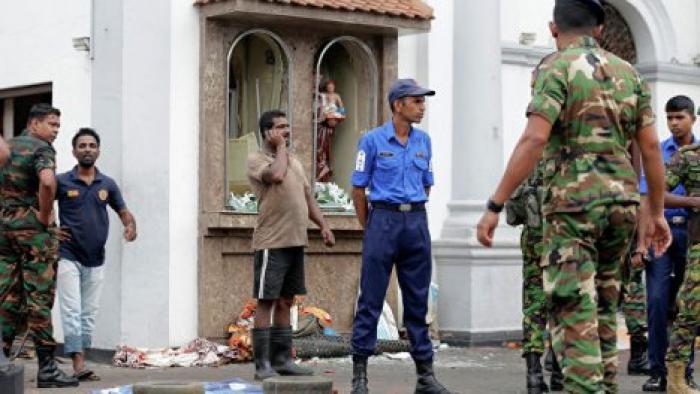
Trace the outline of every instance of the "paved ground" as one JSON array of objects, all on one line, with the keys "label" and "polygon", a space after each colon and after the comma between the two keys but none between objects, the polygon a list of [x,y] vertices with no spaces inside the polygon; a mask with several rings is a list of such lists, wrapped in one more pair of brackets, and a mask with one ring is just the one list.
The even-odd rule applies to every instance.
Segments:
[{"label": "paved ground", "polygon": [[[437,354],[436,370],[439,377],[445,385],[461,393],[524,393],[523,387],[525,367],[519,351],[503,348],[450,348],[441,350]],[[35,389],[36,364],[33,360],[22,361],[25,365],[25,393],[87,393],[93,389],[107,388],[139,382],[158,381],[214,381],[237,377],[252,381],[253,375],[253,364],[242,364],[228,365],[217,368],[198,368],[136,369],[117,368],[104,364],[89,363],[89,367],[96,371],[103,379],[99,382],[82,383],[79,388],[69,389]],[[369,371],[371,392],[391,394],[396,393],[412,393],[415,382],[412,362],[408,360],[393,360],[383,357],[371,358]],[[333,379],[335,389],[340,393],[348,393],[352,370],[350,357],[307,362],[305,364],[314,368],[317,372]],[[645,377],[629,377],[623,370],[619,379],[622,393],[639,393]],[[621,351],[621,365],[626,365],[628,351]],[[63,369],[68,370],[70,365],[64,364]]]}]

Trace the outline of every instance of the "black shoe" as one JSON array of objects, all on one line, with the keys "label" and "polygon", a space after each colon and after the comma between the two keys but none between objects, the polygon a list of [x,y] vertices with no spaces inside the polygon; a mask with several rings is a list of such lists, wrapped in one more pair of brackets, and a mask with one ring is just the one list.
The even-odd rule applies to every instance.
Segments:
[{"label": "black shoe", "polygon": [[548,392],[548,387],[545,382],[540,361],[541,354],[532,352],[522,355],[526,360],[527,369],[526,380],[527,394],[540,394]]},{"label": "black shoe", "polygon": [[553,354],[552,361],[552,371],[549,388],[551,392],[560,391],[564,391],[564,376],[560,366],[555,356]]},{"label": "black shoe", "polygon": [[415,360],[417,378],[417,382],[414,394],[454,394],[439,383],[434,374],[433,367],[433,361],[429,360],[421,361]]},{"label": "black shoe", "polygon": [[38,361],[37,384],[37,388],[51,388],[74,387],[79,385],[79,382],[77,378],[69,376],[59,369],[54,358],[54,346],[36,346],[36,352]]},{"label": "black shoe", "polygon": [[270,328],[253,328],[252,332],[253,350],[253,354],[255,366],[255,373],[254,380],[263,380],[271,377],[278,376],[278,373],[272,368],[270,360]]},{"label": "black shoe", "polygon": [[631,347],[630,348],[630,358],[628,364],[628,375],[637,376],[649,375],[650,371],[647,355],[647,341],[645,336],[641,335],[633,335],[630,340]]},{"label": "black shoe", "polygon": [[367,357],[357,356],[353,356],[353,368],[352,389],[351,394],[368,394],[367,363]]},{"label": "black shoe", "polygon": [[690,389],[696,390],[700,389],[699,388],[692,375],[688,375],[684,378],[686,379],[686,383]]},{"label": "black shoe", "polygon": [[270,331],[270,356],[273,369],[280,375],[303,376],[308,376],[313,375],[313,370],[302,366],[296,365],[292,359],[292,330],[290,325],[286,327],[272,327]]},{"label": "black shoe", "polygon": [[544,362],[544,370],[549,371],[547,372],[552,372],[553,368],[552,367],[553,361],[555,358],[554,353],[550,345],[547,350]]},{"label": "black shoe", "polygon": [[665,392],[667,385],[667,381],[665,376],[653,375],[642,385],[642,391],[647,392]]}]

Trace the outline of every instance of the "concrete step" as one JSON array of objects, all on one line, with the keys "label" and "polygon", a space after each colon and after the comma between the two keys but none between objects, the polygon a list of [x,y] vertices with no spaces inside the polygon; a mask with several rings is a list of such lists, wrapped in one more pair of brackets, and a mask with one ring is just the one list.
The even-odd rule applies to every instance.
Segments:
[{"label": "concrete step", "polygon": [[24,394],[24,366],[20,364],[4,363],[0,365],[0,394]]},{"label": "concrete step", "polygon": [[266,379],[263,382],[263,392],[266,394],[295,394],[299,393],[312,394],[333,394],[333,383],[331,379],[321,376],[279,376]]},{"label": "concrete step", "polygon": [[133,386],[133,393],[136,394],[204,394],[205,392],[203,383],[179,382],[148,382],[146,383],[138,383]]}]

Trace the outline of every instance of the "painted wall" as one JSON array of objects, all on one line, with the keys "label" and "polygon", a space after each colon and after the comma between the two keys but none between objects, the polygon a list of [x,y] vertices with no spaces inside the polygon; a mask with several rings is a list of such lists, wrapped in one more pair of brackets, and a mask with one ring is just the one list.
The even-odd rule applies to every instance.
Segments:
[{"label": "painted wall", "polygon": [[20,2],[0,5],[0,51],[3,55],[0,76],[0,89],[4,89],[40,83],[51,82],[53,86],[53,105],[62,110],[62,124],[58,139],[54,144],[58,151],[58,170],[64,170],[72,166],[72,158],[70,154],[70,140],[77,127],[90,124],[90,62],[88,53],[75,50],[72,45],[72,37],[90,36],[90,0],[77,0],[65,3],[42,0],[28,0]]},{"label": "painted wall", "polygon": [[[115,179],[138,223],[139,239],[128,245],[122,238],[122,226],[117,216],[110,212],[110,236],[107,243],[106,278],[94,340],[95,347],[108,349],[122,343],[151,347],[181,344],[195,337],[197,332],[197,236],[198,66],[199,24],[197,9],[188,2],[177,3],[161,0],[144,3],[132,0],[95,0],[93,10],[90,0],[63,2],[32,0],[0,7],[0,50],[3,54],[0,89],[45,82],[53,82],[53,104],[63,111],[61,133],[56,143],[59,171],[68,170],[75,162],[70,152],[70,140],[77,127],[91,125],[102,135],[102,155],[98,163],[101,170]],[[93,61],[89,53],[76,51],[72,46],[72,37],[91,36],[91,14],[94,15]],[[63,339],[57,307],[53,312],[57,339]]]},{"label": "painted wall", "polygon": [[[28,0],[16,4],[0,6],[0,51],[3,55],[0,77],[0,89],[9,89],[22,86],[48,82],[52,83],[53,105],[59,108],[62,112],[60,133],[54,145],[57,150],[57,165],[60,172],[70,169],[75,164],[71,153],[70,141],[77,128],[91,124],[90,100],[91,96],[91,79],[90,58],[88,52],[78,51],[72,47],[72,38],[90,36],[90,0],[80,0],[64,3],[41,0]],[[57,338],[61,339],[63,335],[56,307],[53,314]]]},{"label": "painted wall", "polygon": [[[130,192],[124,189],[122,166],[123,158],[123,102],[122,97],[123,87],[122,24],[123,18],[122,3],[117,1],[102,0],[94,2],[94,35],[91,39],[92,43],[91,92],[91,108],[92,125],[101,134],[101,156],[97,165],[102,171],[113,178],[122,189],[122,193],[128,206],[137,216],[137,224],[140,218],[139,212],[135,212],[135,202]],[[122,342],[121,329],[122,307],[122,250],[125,244],[121,237],[122,225],[117,216],[110,210],[110,234],[106,246],[105,280],[101,300],[101,309],[97,316],[94,347],[109,349]]]},{"label": "painted wall", "polygon": [[170,104],[169,183],[169,252],[169,299],[169,345],[179,345],[194,338],[197,334],[197,266],[198,234],[197,230],[198,196],[199,108],[199,22],[197,9],[186,2],[171,2],[170,53]]},{"label": "painted wall", "polygon": [[448,214],[447,207],[451,195],[453,114],[454,100],[453,78],[457,76],[453,66],[454,48],[454,39],[453,35],[454,23],[453,17],[454,6],[453,1],[437,0],[426,1],[434,10],[435,19],[429,33],[399,36],[399,78],[412,78],[436,91],[436,95],[427,99],[426,115],[419,127],[425,130],[430,134],[432,142],[435,185],[432,189],[428,206],[429,226],[432,238],[439,238],[441,228]]}]

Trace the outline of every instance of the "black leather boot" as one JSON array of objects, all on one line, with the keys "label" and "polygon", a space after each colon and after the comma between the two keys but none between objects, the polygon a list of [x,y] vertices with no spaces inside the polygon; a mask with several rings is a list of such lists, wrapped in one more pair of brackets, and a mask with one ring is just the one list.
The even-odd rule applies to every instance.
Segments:
[{"label": "black leather boot", "polygon": [[657,373],[652,373],[649,379],[644,383],[642,387],[642,391],[647,392],[665,392],[667,387],[667,380],[665,376],[661,374]]},{"label": "black leather boot", "polygon": [[634,376],[649,375],[650,371],[647,355],[647,341],[645,336],[641,335],[633,335],[630,339],[630,358],[628,364],[628,375]]},{"label": "black leather boot", "polygon": [[532,352],[522,355],[526,360],[527,369],[526,384],[528,394],[539,394],[548,392],[548,387],[545,382],[540,361],[541,354],[537,353]]},{"label": "black leather boot", "polygon": [[69,376],[59,369],[54,358],[54,346],[37,346],[36,351],[38,362],[37,385],[38,388],[50,388],[73,387],[78,386],[79,382],[77,378]]},{"label": "black leather boot", "polygon": [[552,363],[552,372],[550,380],[550,384],[549,387],[550,391],[564,391],[564,376],[560,366],[556,357],[557,356],[553,356]]},{"label": "black leather boot", "polygon": [[452,394],[452,392],[439,383],[434,374],[433,367],[433,360],[428,360],[422,361],[414,360],[416,365],[417,381],[415,392],[415,394]]},{"label": "black leather boot", "polygon": [[253,328],[252,332],[253,348],[253,354],[255,366],[255,380],[263,380],[267,378],[273,377],[278,375],[272,367],[270,360],[270,328]]},{"label": "black leather boot", "polygon": [[367,363],[367,357],[361,356],[353,356],[353,368],[352,389],[351,394],[368,394]]},{"label": "black leather boot", "polygon": [[286,327],[272,327],[270,331],[270,355],[273,369],[280,375],[309,376],[313,374],[313,370],[309,368],[297,365],[292,359],[292,330],[290,325]]}]

